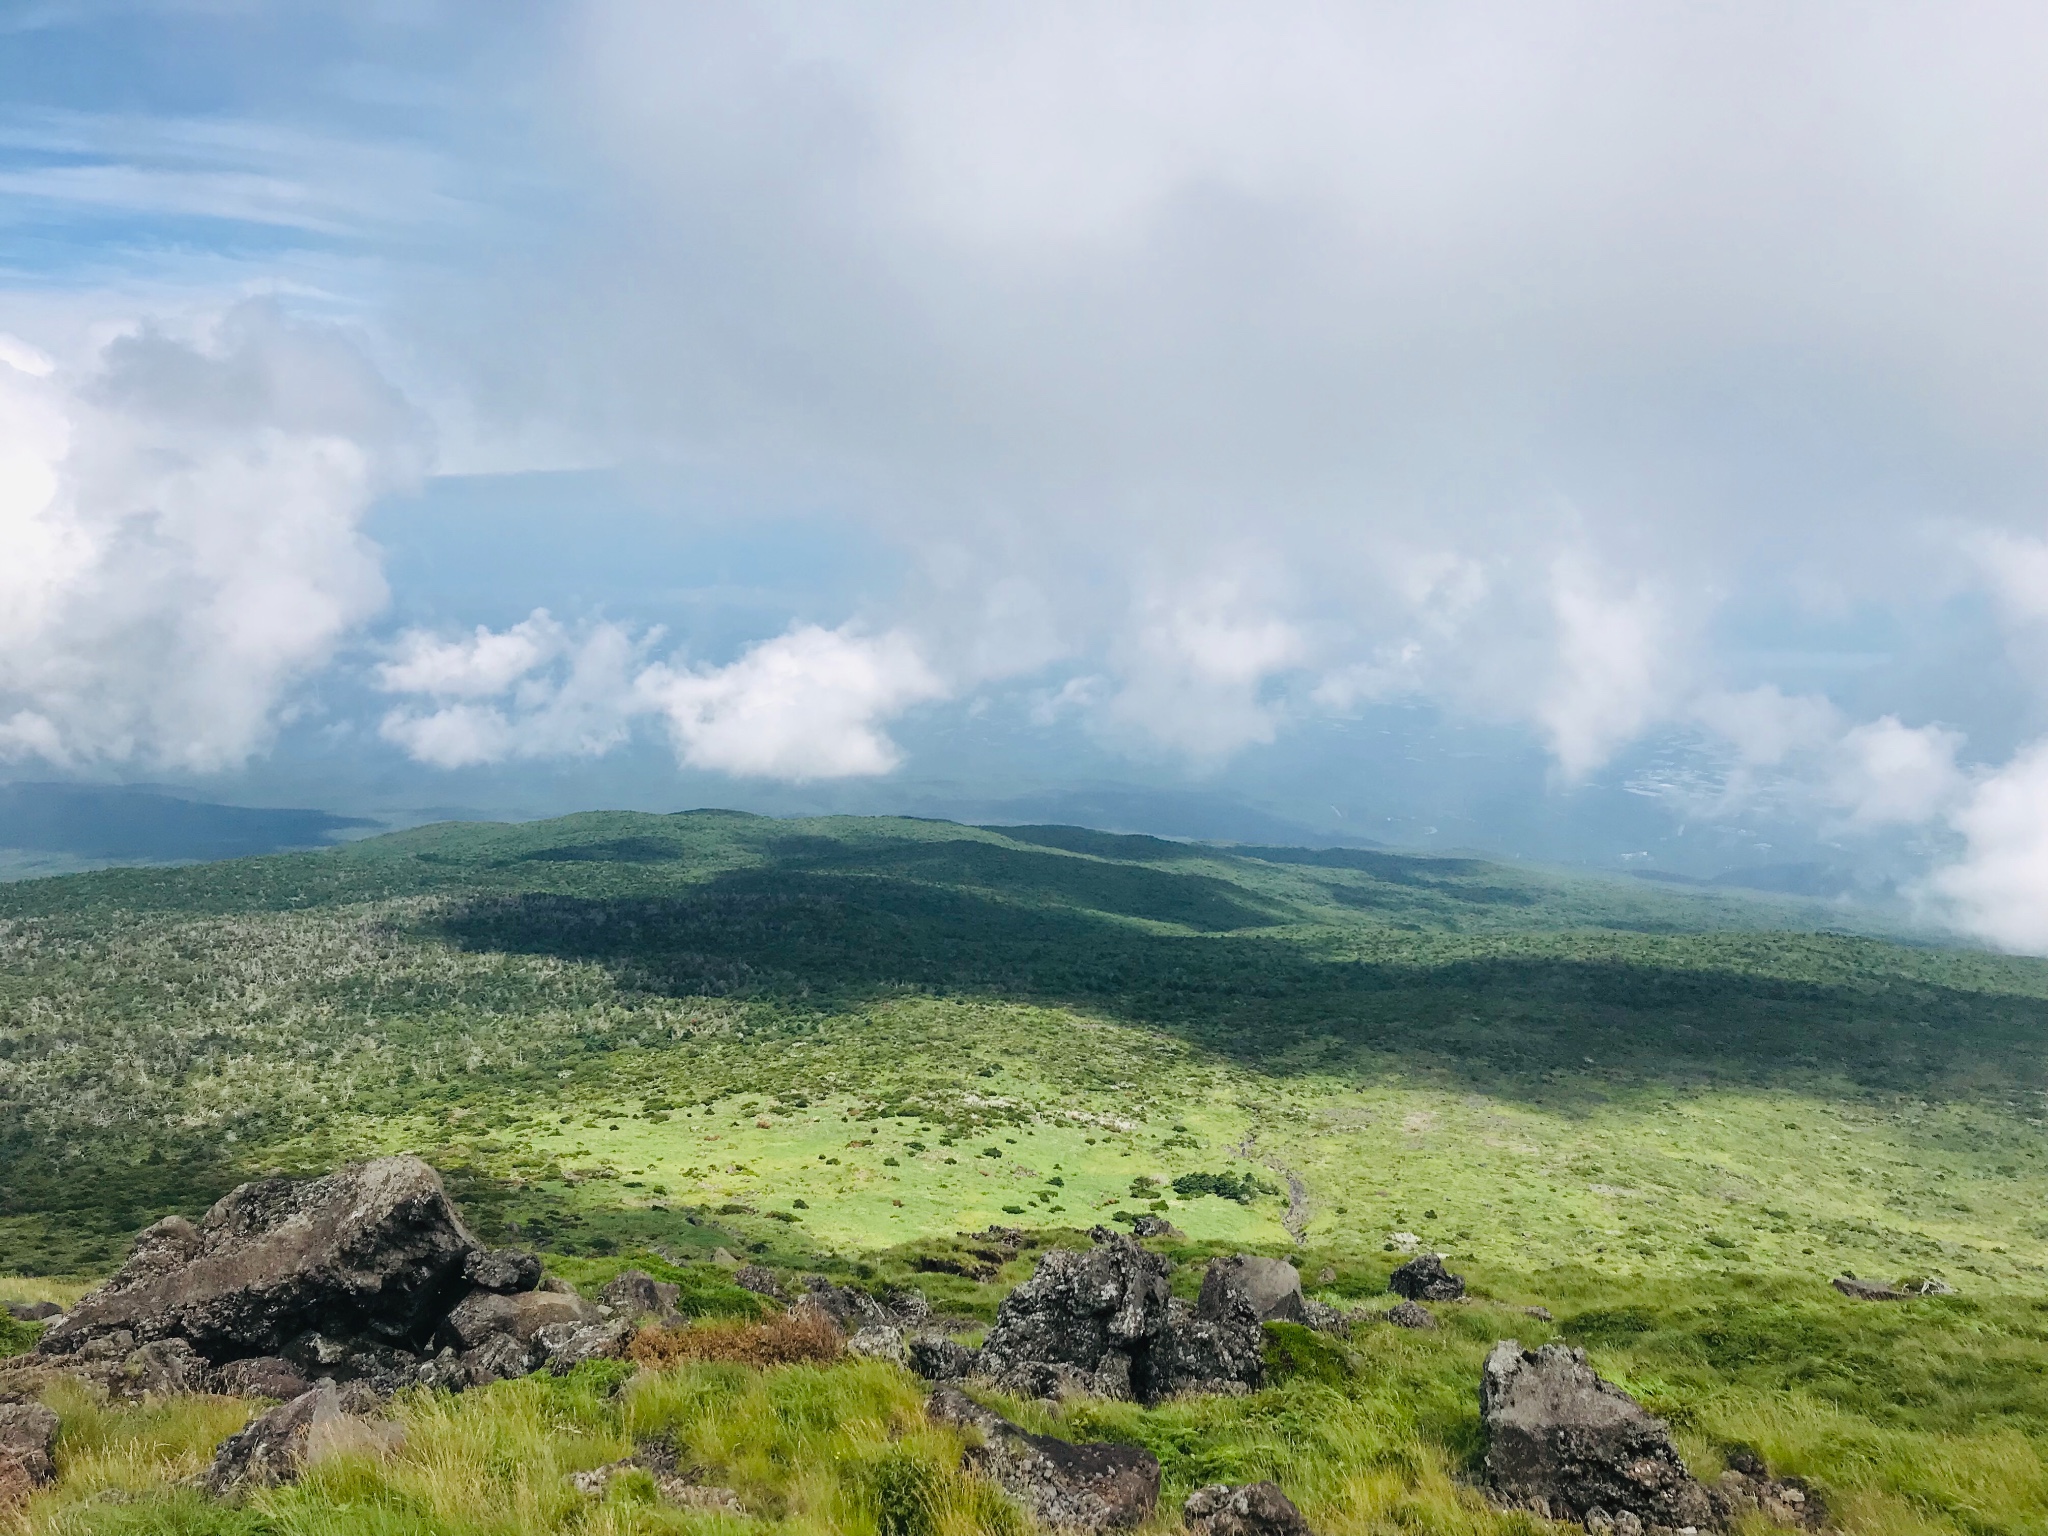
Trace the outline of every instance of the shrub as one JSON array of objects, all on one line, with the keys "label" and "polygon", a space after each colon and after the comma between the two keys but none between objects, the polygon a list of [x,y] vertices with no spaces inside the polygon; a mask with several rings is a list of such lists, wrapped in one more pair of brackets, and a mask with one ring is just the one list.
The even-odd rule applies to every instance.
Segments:
[{"label": "shrub", "polygon": [[1278,1189],[1249,1173],[1204,1173],[1196,1172],[1182,1175],[1173,1180],[1173,1188],[1184,1200],[1211,1195],[1247,1204],[1260,1195],[1277,1195]]},{"label": "shrub", "polygon": [[628,1358],[642,1365],[664,1368],[686,1361],[726,1362],[755,1366],[829,1362],[842,1356],[845,1340],[829,1319],[812,1312],[751,1323],[720,1321],[682,1327],[649,1327],[641,1329],[628,1346]]}]

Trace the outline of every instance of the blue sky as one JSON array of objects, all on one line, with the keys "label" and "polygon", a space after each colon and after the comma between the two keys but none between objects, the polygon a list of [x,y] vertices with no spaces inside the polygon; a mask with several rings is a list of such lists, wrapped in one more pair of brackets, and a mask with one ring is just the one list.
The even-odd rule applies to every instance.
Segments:
[{"label": "blue sky", "polygon": [[607,803],[1075,817],[1179,834],[1343,836],[1706,877],[1790,866],[1998,944],[2048,949],[2048,480],[2047,127],[2033,107],[2048,29],[2027,6],[1676,5],[924,6],[22,2],[0,17],[0,609],[0,752],[9,775],[176,783],[210,794],[407,818],[438,807],[526,815]]}]

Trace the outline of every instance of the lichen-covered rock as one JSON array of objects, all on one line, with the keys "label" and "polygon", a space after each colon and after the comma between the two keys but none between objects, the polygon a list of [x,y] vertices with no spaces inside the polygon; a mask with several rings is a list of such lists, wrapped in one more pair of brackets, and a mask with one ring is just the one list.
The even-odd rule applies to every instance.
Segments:
[{"label": "lichen-covered rock", "polygon": [[534,1337],[535,1353],[555,1376],[565,1375],[577,1365],[587,1360],[620,1358],[640,1325],[630,1318],[613,1318],[592,1323],[554,1325],[543,1329]]},{"label": "lichen-covered rock", "polygon": [[846,1340],[847,1353],[866,1358],[884,1360],[900,1366],[907,1364],[906,1343],[902,1329],[891,1325],[864,1327]]},{"label": "lichen-covered rock", "polygon": [[325,1383],[265,1412],[220,1445],[204,1480],[207,1491],[217,1497],[294,1481],[307,1463],[309,1445],[315,1424],[342,1416],[338,1395],[333,1383]]},{"label": "lichen-covered rock", "polygon": [[512,1294],[535,1290],[541,1284],[543,1265],[537,1256],[518,1249],[474,1250],[464,1261],[462,1278],[475,1289]]},{"label": "lichen-covered rock", "polygon": [[1153,1353],[1166,1331],[1169,1316],[1168,1263],[1126,1237],[1097,1227],[1095,1248],[1083,1253],[1059,1248],[1044,1254],[1031,1277],[1005,1297],[981,1351],[977,1371],[1005,1389],[1027,1396],[1056,1396],[1073,1389],[1119,1398],[1155,1396]]},{"label": "lichen-covered rock", "polygon": [[131,1349],[163,1339],[182,1338],[211,1362],[283,1353],[286,1342],[310,1330],[334,1337],[422,1343],[459,1289],[465,1260],[479,1247],[450,1203],[436,1172],[415,1157],[377,1159],[309,1182],[275,1178],[242,1185],[215,1204],[199,1225],[171,1217],[145,1230],[121,1271],[50,1328],[36,1346],[44,1355],[79,1355],[97,1342],[127,1333]]},{"label": "lichen-covered rock", "polygon": [[1411,1301],[1448,1301],[1465,1295],[1464,1279],[1446,1270],[1440,1254],[1425,1252],[1391,1272],[1389,1280],[1389,1289]]},{"label": "lichen-covered rock", "polygon": [[183,1339],[171,1338],[141,1346],[126,1356],[119,1369],[107,1378],[108,1391],[117,1396],[142,1399],[215,1390],[215,1375],[207,1361]]},{"label": "lichen-covered rock", "polygon": [[783,1287],[775,1272],[759,1264],[749,1264],[741,1267],[733,1276],[734,1283],[741,1288],[777,1301],[788,1300]]},{"label": "lichen-covered rock", "polygon": [[927,1380],[939,1382],[963,1379],[974,1370],[980,1353],[945,1335],[927,1333],[912,1336],[905,1345],[906,1364],[914,1373]]},{"label": "lichen-covered rock", "polygon": [[967,1449],[962,1465],[987,1476],[1019,1502],[1040,1523],[1057,1529],[1095,1532],[1136,1527],[1145,1521],[1156,1506],[1161,1478],[1160,1464],[1148,1450],[1128,1444],[1078,1444],[1032,1433],[976,1403],[956,1387],[941,1386],[929,1398],[926,1411],[933,1420],[971,1431],[980,1441]]},{"label": "lichen-covered rock", "polygon": [[1195,1536],[1314,1536],[1305,1518],[1275,1482],[1265,1481],[1239,1486],[1211,1485],[1198,1489],[1189,1497],[1183,1509],[1183,1525]]},{"label": "lichen-covered rock", "polygon": [[1240,1253],[1229,1257],[1212,1260],[1205,1278],[1205,1289],[1211,1275],[1223,1274],[1248,1297],[1260,1322],[1283,1321],[1305,1324],[1309,1321],[1298,1269],[1286,1260]]},{"label": "lichen-covered rock", "polygon": [[1488,1442],[1483,1471],[1491,1491],[1505,1503],[1534,1510],[1547,1518],[1581,1520],[1597,1509],[1612,1517],[1626,1512],[1649,1524],[1676,1527],[1708,1525],[1716,1514],[1704,1488],[1689,1474],[1671,1442],[1667,1426],[1587,1366],[1584,1353],[1555,1343],[1527,1352],[1515,1340],[1498,1342],[1484,1365],[1480,1391],[1481,1416]]},{"label": "lichen-covered rock", "polygon": [[1217,1258],[1208,1265],[1197,1304],[1192,1310],[1177,1299],[1170,1304],[1166,1326],[1151,1353],[1150,1369],[1142,1385],[1147,1400],[1188,1392],[1235,1393],[1255,1390],[1263,1380],[1264,1335],[1257,1305],[1247,1285],[1247,1267],[1230,1258]]},{"label": "lichen-covered rock", "polygon": [[1415,1330],[1430,1330],[1438,1327],[1435,1317],[1427,1308],[1418,1302],[1404,1299],[1386,1312],[1386,1320],[1394,1325]]},{"label": "lichen-covered rock", "polygon": [[638,1269],[627,1269],[599,1290],[597,1297],[599,1303],[612,1309],[617,1316],[633,1319],[651,1318],[665,1321],[677,1318],[680,1287],[673,1283],[658,1281]]},{"label": "lichen-covered rock", "polygon": [[11,1466],[29,1487],[39,1487],[54,1481],[56,1474],[55,1451],[59,1427],[58,1414],[39,1403],[0,1403],[0,1470]]},{"label": "lichen-covered rock", "polygon": [[895,1326],[897,1321],[875,1297],[856,1287],[838,1285],[821,1276],[810,1276],[806,1282],[806,1290],[792,1305],[791,1312],[808,1312],[822,1315],[842,1332],[851,1335],[869,1327]]}]

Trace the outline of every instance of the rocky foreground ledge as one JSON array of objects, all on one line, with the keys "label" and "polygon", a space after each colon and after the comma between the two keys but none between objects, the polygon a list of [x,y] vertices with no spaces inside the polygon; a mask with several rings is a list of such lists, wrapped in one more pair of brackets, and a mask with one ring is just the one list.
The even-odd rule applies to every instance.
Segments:
[{"label": "rocky foreground ledge", "polygon": [[[33,1355],[0,1364],[0,1504],[55,1476],[56,1415],[34,1400],[55,1374],[83,1380],[117,1398],[204,1391],[280,1400],[220,1447],[205,1486],[219,1497],[291,1479],[325,1445],[394,1447],[400,1432],[383,1407],[402,1388],[464,1389],[625,1353],[646,1324],[678,1325],[678,1288],[627,1270],[590,1300],[545,1274],[533,1254],[485,1248],[467,1229],[433,1169],[414,1156],[387,1157],[308,1181],[271,1178],[236,1188],[196,1223],[172,1216],[146,1229],[116,1276],[49,1324]],[[1266,1324],[1284,1321],[1343,1335],[1360,1321],[1307,1298],[1291,1263],[1247,1254],[1210,1260],[1195,1304],[1170,1295],[1170,1262],[1122,1234],[1097,1227],[1089,1251],[1051,1250],[1003,1301],[980,1349],[970,1349],[935,1324],[921,1292],[901,1291],[884,1300],[814,1277],[792,1300],[772,1272],[749,1267],[734,1278],[820,1328],[836,1350],[890,1360],[936,1383],[927,1411],[968,1438],[965,1465],[997,1482],[1046,1526],[1094,1531],[1134,1527],[1151,1517],[1162,1478],[1158,1462],[1140,1446],[1072,1443],[1027,1432],[971,1398],[961,1384],[1050,1400],[1079,1395],[1157,1402],[1192,1393],[1249,1393],[1264,1385]],[[1684,1467],[1665,1425],[1562,1344],[1528,1351],[1504,1339],[1486,1360],[1480,1384],[1485,1486],[1497,1501],[1610,1536],[1720,1528],[1753,1517],[1819,1530],[1825,1513],[1817,1491],[1746,1461],[1704,1486]],[[1183,1519],[1197,1536],[1310,1536],[1301,1515],[1274,1484],[1208,1487],[1189,1500]],[[1394,1271],[1389,1288],[1405,1299],[1383,1318],[1408,1327],[1436,1326],[1423,1303],[1459,1300],[1465,1284],[1428,1253]],[[731,1490],[693,1488],[654,1463],[655,1484],[672,1503],[737,1511]]]}]

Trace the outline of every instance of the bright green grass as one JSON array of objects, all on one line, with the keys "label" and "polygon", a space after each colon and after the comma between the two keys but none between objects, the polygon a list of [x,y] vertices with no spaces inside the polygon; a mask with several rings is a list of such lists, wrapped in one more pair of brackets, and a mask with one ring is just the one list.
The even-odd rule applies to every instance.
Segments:
[{"label": "bright green grass", "polygon": [[[2048,1495],[2044,1312],[2032,1303],[1933,1299],[1879,1309],[1781,1284],[1712,1278],[1694,1288],[1621,1281],[1584,1271],[1545,1276],[1555,1326],[1487,1301],[1438,1308],[1444,1327],[1426,1335],[1369,1326],[1346,1347],[1276,1329],[1273,1384],[1247,1399],[1194,1398],[1147,1410],[1124,1404],[1073,1402],[1064,1409],[996,1400],[1029,1427],[1074,1438],[1138,1440],[1159,1455],[1167,1475],[1155,1532],[1174,1528],[1180,1501],[1201,1483],[1274,1477],[1323,1532],[1469,1532],[1476,1536],[1535,1536],[1537,1521],[1489,1509],[1464,1483],[1479,1447],[1474,1385],[1483,1353],[1502,1335],[1584,1343],[1598,1367],[1671,1419],[1690,1466],[1709,1478],[1737,1446],[1822,1486],[1841,1530],[1857,1535],[2036,1532]],[[630,1484],[594,1505],[569,1488],[568,1474],[627,1455],[637,1440],[667,1438],[703,1481],[736,1488],[758,1519],[788,1531],[1016,1536],[1021,1522],[991,1491],[958,1473],[959,1439],[922,1421],[922,1385],[887,1365],[856,1363],[764,1371],[707,1365],[629,1377],[623,1366],[584,1367],[566,1381],[538,1377],[455,1398],[417,1394],[396,1406],[406,1440],[396,1455],[346,1454],[240,1509],[216,1507],[176,1488],[248,1408],[204,1399],[111,1411],[74,1392],[52,1399],[64,1414],[61,1485],[31,1510],[31,1529],[50,1532],[516,1533],[703,1529],[705,1520],[659,1509]]]},{"label": "bright green grass", "polygon": [[[1178,1494],[1210,1475],[1279,1475],[1326,1532],[1517,1531],[1459,1489],[1476,1447],[1476,1364],[1494,1336],[1552,1336],[1513,1307],[1547,1305],[1560,1332],[1669,1417],[1701,1470],[1738,1442],[1826,1483],[1855,1533],[2040,1531],[2048,1434],[2047,965],[1828,929],[1842,913],[1582,880],[1467,861],[1197,847],[1063,830],[697,814],[425,829],[324,854],[30,882],[0,891],[0,1273],[104,1274],[137,1227],[170,1209],[194,1214],[240,1177],[406,1148],[434,1159],[484,1235],[532,1244],[583,1286],[632,1261],[692,1284],[692,1311],[743,1315],[760,1304],[702,1263],[715,1249],[881,1285],[915,1281],[947,1309],[985,1320],[1047,1242],[1156,1206],[1188,1235],[1175,1284],[1187,1292],[1207,1254],[1246,1246],[1293,1254],[1332,1302],[1382,1295],[1397,1232],[1449,1253],[1482,1298],[1430,1336],[1373,1329],[1338,1382],[1304,1376],[1247,1402],[1075,1409],[1064,1432],[1131,1434],[1156,1447]],[[869,1531],[881,1487],[932,1489],[930,1530],[891,1525],[877,1536],[1004,1530],[1003,1516],[948,1474],[950,1447],[905,1419],[915,1388],[871,1366],[821,1373],[685,1373],[610,1398],[539,1382],[415,1408],[415,1437],[396,1463],[345,1467],[235,1514],[162,1490],[207,1434],[76,1406],[75,1471],[37,1517],[51,1530],[648,1531],[678,1524],[645,1506],[565,1503],[559,1470],[617,1452],[641,1402],[686,1402],[669,1424],[792,1528]],[[1938,1273],[1963,1295],[1881,1307],[1848,1303],[1825,1284],[1843,1270],[1886,1279]],[[1177,1175],[1251,1173],[1284,1193],[1238,1201],[1173,1194]],[[997,1222],[1035,1236],[988,1284],[945,1272],[1003,1258],[965,1234]],[[92,1503],[95,1476],[153,1489],[139,1505]],[[780,1413],[816,1430],[797,1450],[770,1432]]]}]

